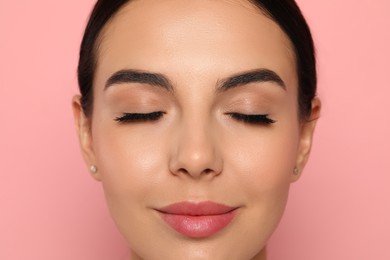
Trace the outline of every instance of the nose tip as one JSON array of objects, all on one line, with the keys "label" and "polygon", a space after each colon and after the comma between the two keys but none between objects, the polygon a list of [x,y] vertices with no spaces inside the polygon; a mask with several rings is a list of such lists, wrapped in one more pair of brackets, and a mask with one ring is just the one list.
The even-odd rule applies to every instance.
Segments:
[{"label": "nose tip", "polygon": [[221,171],[221,167],[214,162],[215,159],[210,156],[205,156],[199,157],[193,156],[192,158],[190,157],[181,156],[181,160],[177,160],[177,166],[172,168],[174,174],[185,174],[190,176],[193,178],[197,178],[203,176],[218,175]]},{"label": "nose tip", "polygon": [[196,135],[198,136],[186,137],[181,138],[172,156],[170,164],[170,170],[175,176],[184,175],[189,176],[192,178],[200,178],[204,176],[214,177],[218,175],[222,172],[222,159],[215,143],[217,141],[209,136],[203,135]]}]

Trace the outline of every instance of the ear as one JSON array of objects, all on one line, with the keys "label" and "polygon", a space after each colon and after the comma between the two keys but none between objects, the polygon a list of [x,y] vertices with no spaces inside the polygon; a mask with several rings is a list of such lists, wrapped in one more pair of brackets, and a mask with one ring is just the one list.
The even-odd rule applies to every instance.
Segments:
[{"label": "ear", "polygon": [[291,182],[297,181],[301,175],[301,173],[307,162],[310,154],[313,138],[315,127],[318,119],[320,115],[321,107],[321,102],[316,96],[312,101],[312,111],[309,120],[302,122],[300,126],[300,136],[296,166],[297,171],[294,175],[293,171],[291,174],[292,177]]},{"label": "ear", "polygon": [[[90,119],[86,117],[82,108],[81,103],[81,98],[78,94],[72,98],[72,106],[74,118],[74,121],[79,140],[80,146],[84,160],[88,166],[88,169],[92,165],[96,164],[95,156],[93,147],[91,127],[91,123]],[[92,175],[96,180],[101,181],[101,177],[98,171]]]}]

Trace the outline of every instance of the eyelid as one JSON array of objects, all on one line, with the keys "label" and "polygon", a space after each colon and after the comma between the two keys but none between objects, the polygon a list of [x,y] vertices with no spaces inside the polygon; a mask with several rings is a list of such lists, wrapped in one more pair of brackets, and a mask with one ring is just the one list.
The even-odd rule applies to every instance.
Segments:
[{"label": "eyelid", "polygon": [[259,125],[264,124],[268,125],[278,122],[270,118],[268,114],[246,114],[234,112],[230,112],[228,113],[224,113],[236,120],[241,121],[245,123],[257,125],[258,124]]},{"label": "eyelid", "polygon": [[119,117],[116,117],[114,120],[120,123],[133,122],[139,122],[156,121],[160,119],[166,113],[162,111],[153,111],[155,112],[145,113],[123,113],[123,115]]}]

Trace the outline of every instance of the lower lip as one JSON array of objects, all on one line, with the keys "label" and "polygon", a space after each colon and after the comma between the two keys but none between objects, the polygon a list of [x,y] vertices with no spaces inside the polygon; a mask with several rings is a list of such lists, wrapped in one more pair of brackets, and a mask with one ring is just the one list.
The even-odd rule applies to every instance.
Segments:
[{"label": "lower lip", "polygon": [[178,215],[163,213],[159,212],[165,222],[171,227],[179,233],[185,236],[193,238],[203,238],[211,236],[216,233],[228,226],[236,215],[236,209],[227,213],[218,215],[204,215],[198,216],[182,215]]}]

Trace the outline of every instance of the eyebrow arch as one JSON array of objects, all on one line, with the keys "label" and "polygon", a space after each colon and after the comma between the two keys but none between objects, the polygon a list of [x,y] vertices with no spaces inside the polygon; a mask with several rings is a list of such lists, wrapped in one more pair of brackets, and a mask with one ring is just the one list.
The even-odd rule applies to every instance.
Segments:
[{"label": "eyebrow arch", "polygon": [[111,86],[120,84],[129,83],[142,83],[151,85],[161,87],[171,92],[174,90],[173,86],[167,77],[161,74],[157,73],[152,73],[136,70],[128,69],[124,69],[126,70],[121,70],[114,73],[106,82],[105,86],[105,90]]},{"label": "eyebrow arch", "polygon": [[242,73],[226,78],[227,79],[218,80],[217,85],[217,89],[219,92],[228,90],[233,88],[251,83],[258,82],[272,82],[286,90],[286,86],[284,82],[279,75],[275,72],[271,70],[267,69],[256,69]]}]

